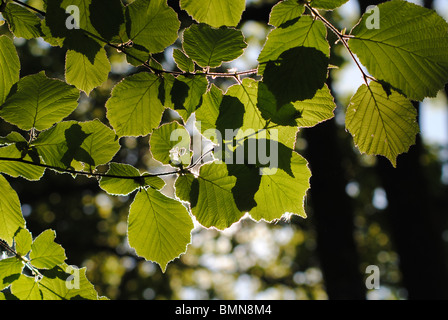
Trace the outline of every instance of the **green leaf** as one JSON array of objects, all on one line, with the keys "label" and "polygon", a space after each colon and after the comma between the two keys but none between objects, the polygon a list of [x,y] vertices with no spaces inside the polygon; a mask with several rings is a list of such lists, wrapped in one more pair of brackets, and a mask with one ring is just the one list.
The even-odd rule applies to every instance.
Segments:
[{"label": "green leaf", "polygon": [[17,142],[26,142],[26,140],[20,133],[13,131],[14,132],[10,132],[6,137],[0,137],[0,145],[7,144],[5,145],[13,144]]},{"label": "green leaf", "polygon": [[175,121],[165,124],[154,130],[150,138],[150,147],[153,158],[165,164],[170,164],[174,166],[180,166],[178,165],[188,166],[190,163],[192,154],[190,150],[190,135],[186,129]]},{"label": "green leaf", "polygon": [[160,88],[163,84],[157,75],[143,72],[126,78],[112,89],[111,98],[106,102],[107,116],[118,137],[127,136],[143,136],[148,134],[155,128],[159,126],[165,108],[160,98]]},{"label": "green leaf", "polygon": [[12,245],[13,238],[17,229],[25,227],[25,221],[22,214],[21,209],[20,202],[16,192],[12,189],[7,180],[0,174],[0,191],[1,189],[0,198],[0,225],[2,226],[0,229],[0,238],[7,242],[10,245]]},{"label": "green leaf", "polygon": [[196,117],[196,125],[202,134],[207,130],[214,130],[216,127],[216,123],[219,116],[219,109],[223,99],[223,92],[214,84],[212,84],[209,90],[203,96],[202,104],[195,113]]},{"label": "green leaf", "polygon": [[14,237],[15,249],[16,252],[21,256],[25,256],[31,249],[31,245],[33,240],[32,237],[31,233],[26,229],[22,228],[20,228]]},{"label": "green leaf", "polygon": [[220,132],[224,132],[226,128],[230,128],[235,129],[239,127],[240,131],[236,136],[239,138],[251,136],[255,133],[262,138],[266,138],[278,141],[290,147],[294,145],[296,133],[298,129],[296,126],[279,126],[271,123],[264,118],[261,112],[265,107],[258,106],[267,102],[259,97],[259,88],[260,82],[253,79],[245,78],[241,84],[230,87],[224,97],[220,107],[220,114],[217,121],[217,127]]},{"label": "green leaf", "polygon": [[79,97],[79,91],[75,88],[59,80],[47,78],[42,70],[40,73],[24,77],[18,82],[16,91],[11,94],[5,102],[0,112],[0,116],[5,120],[13,124],[17,125],[20,129],[27,130],[34,128],[38,130],[44,130],[50,127],[55,123],[70,115],[77,106],[77,101]]},{"label": "green leaf", "polygon": [[[45,38],[54,45],[61,45],[67,49],[76,51],[87,56],[92,63],[97,53],[104,45],[101,34],[96,30],[91,21],[91,14],[90,10],[94,5],[92,0],[46,0],[46,14],[42,29],[46,35]],[[71,6],[75,6],[76,10],[75,12],[69,10],[70,16],[66,11]],[[103,22],[111,18],[103,13]],[[94,17],[98,19],[98,14]]]},{"label": "green leaf", "polygon": [[320,20],[316,20],[307,15],[303,15],[298,20],[284,28],[274,28],[269,34],[266,42],[258,58],[260,64],[258,73],[263,74],[265,66],[269,61],[276,61],[284,51],[298,47],[302,47],[313,48],[322,52],[325,56],[329,57],[330,53],[330,47],[326,39],[326,27]]},{"label": "green leaf", "polygon": [[297,22],[284,28],[279,28],[275,29],[269,33],[266,43],[258,59],[260,64],[258,73],[263,74],[263,81],[276,98],[279,107],[287,103],[299,100],[311,99],[317,91],[322,88],[326,80],[328,71],[329,51],[329,47],[326,37],[326,29],[323,23],[308,16],[302,16]]},{"label": "green leaf", "polygon": [[186,72],[193,73],[195,70],[195,65],[192,59],[187,56],[183,51],[178,49],[174,49],[173,52],[173,57],[178,68],[183,71]]},{"label": "green leaf", "polygon": [[180,199],[182,201],[190,202],[190,194],[193,182],[194,182],[195,178],[193,174],[187,173],[188,174],[180,175],[176,180],[175,185],[175,189],[176,197]]},{"label": "green leaf", "polygon": [[111,66],[105,50],[102,47],[96,54],[92,64],[91,60],[88,57],[81,53],[72,50],[68,50],[66,56],[66,71],[65,75],[67,83],[74,85],[77,89],[84,91],[88,96],[92,90],[102,84],[108,79],[108,75],[111,69]]},{"label": "green leaf", "polygon": [[352,135],[355,143],[361,152],[368,154],[382,155],[388,158],[395,167],[396,165],[396,159],[399,154],[407,152],[410,146],[414,144],[416,135],[419,131],[419,127],[416,120],[417,112],[412,103],[403,96],[395,91],[387,93],[380,83],[372,82],[367,86],[363,84],[352,98],[346,112],[346,127]]},{"label": "green leaf", "polygon": [[280,27],[288,22],[292,22],[292,20],[299,18],[303,13],[305,9],[305,6],[296,0],[286,0],[280,2],[273,6],[270,15],[269,20],[269,24],[276,27]]},{"label": "green leaf", "polygon": [[258,205],[250,211],[250,215],[257,221],[262,219],[270,222],[279,219],[286,214],[295,214],[302,217],[306,217],[304,206],[307,191],[310,186],[309,180],[311,176],[307,161],[301,156],[292,150],[281,145],[278,145],[278,168],[262,168],[263,173],[258,190],[255,194],[254,199]]},{"label": "green leaf", "polygon": [[322,9],[331,10],[335,9],[347,2],[349,1],[347,0],[312,0],[310,5],[314,8]]},{"label": "green leaf", "polygon": [[176,77],[172,83],[172,86],[170,90],[171,97],[171,101],[172,105],[165,104],[165,106],[168,106],[175,110],[183,119],[187,120],[190,116],[197,108],[201,104],[202,95],[207,91],[208,82],[206,78],[201,76],[185,76],[181,75]]},{"label": "green leaf", "polygon": [[0,105],[2,105],[6,99],[10,91],[12,86],[19,80],[20,74],[20,63],[18,55],[15,47],[11,39],[6,36],[1,35],[0,38]]},{"label": "green leaf", "polygon": [[37,237],[34,240],[31,246],[30,261],[33,266],[40,269],[51,269],[57,265],[61,264],[65,261],[66,257],[64,248],[60,245],[54,242],[56,235],[55,231],[48,229],[43,232]]},{"label": "green leaf", "polygon": [[180,3],[181,9],[186,10],[189,15],[199,22],[208,24],[214,27],[219,27],[224,25],[229,26],[237,26],[237,25],[241,19],[242,14],[245,8],[245,0],[223,0],[219,1],[209,0],[181,0]]},{"label": "green leaf", "polygon": [[138,255],[155,262],[159,264],[164,273],[169,262],[185,252],[187,247],[191,240],[191,231],[193,228],[193,222],[186,208],[178,201],[167,197],[158,191],[151,189],[141,190],[136,196],[130,208],[128,223],[128,237],[130,246],[133,247]]},{"label": "green leaf", "polygon": [[239,220],[244,215],[238,208],[235,202],[232,190],[236,182],[236,178],[229,175],[226,164],[213,162],[202,166],[198,177],[193,183],[191,193],[191,204],[192,212],[200,224],[207,228],[214,227],[220,230],[226,229]]},{"label": "green leaf", "polygon": [[312,127],[319,123],[334,117],[334,112],[336,105],[333,97],[329,89],[325,84],[323,88],[318,90],[313,98],[286,104],[277,109],[277,107],[275,98],[263,83],[259,83],[258,100],[258,106],[264,119],[269,120],[274,123],[285,126],[304,127]]},{"label": "green leaf", "polygon": [[37,38],[42,36],[41,25],[41,21],[36,15],[25,8],[19,5],[12,3],[8,3],[5,9],[2,13],[4,17],[8,22],[10,29],[16,37],[21,37],[27,39]]},{"label": "green leaf", "polygon": [[42,300],[42,294],[39,288],[38,283],[34,277],[29,277],[22,274],[19,279],[14,281],[11,286],[11,293],[19,299],[22,300]]},{"label": "green leaf", "polygon": [[82,268],[80,269],[74,266],[69,266],[64,263],[59,266],[56,266],[49,270],[42,270],[43,278],[38,284],[43,296],[43,300],[98,300],[98,294],[95,289],[86,276],[86,268]]},{"label": "green leaf", "polygon": [[[102,189],[108,193],[114,195],[127,195],[139,188],[146,186],[150,186],[157,189],[161,189],[166,183],[160,178],[156,176],[151,177],[143,177],[135,179],[127,179],[112,177],[102,177],[99,184]],[[137,177],[141,176],[139,170],[132,166],[127,164],[113,163],[109,163],[109,169],[106,175],[111,175],[121,177]]]},{"label": "green leaf", "polygon": [[222,63],[234,60],[243,54],[243,50],[247,47],[244,37],[241,31],[233,28],[226,27],[222,27],[218,29],[213,28],[205,24],[194,24],[183,32],[183,48],[186,54],[197,63],[201,67],[219,67]]},{"label": "green leaf", "polygon": [[[35,181],[39,180],[43,175],[45,171],[45,168],[30,164],[14,161],[0,160],[0,172],[16,178],[20,176],[28,180]],[[23,141],[20,141],[12,145],[10,145],[0,148],[0,157],[12,159],[21,159],[35,163],[41,163],[40,159],[35,150],[27,148],[27,143],[23,138]]]},{"label": "green leaf", "polygon": [[161,52],[167,47],[175,42],[179,34],[177,34],[180,24],[176,13],[172,8],[168,6],[166,0],[137,0],[126,7],[126,28],[129,39],[133,41],[135,47],[141,46],[147,49],[151,53]]},{"label": "green leaf", "polygon": [[68,121],[59,123],[48,130],[41,133],[33,143],[33,145],[46,164],[52,166],[65,169],[72,167],[78,170],[85,169],[89,171],[100,165],[109,163],[120,148],[119,143],[111,129],[97,119],[92,121],[84,122]]},{"label": "green leaf", "polygon": [[[422,100],[426,97],[434,97],[447,81],[448,77],[448,23],[434,11],[405,1],[396,0],[383,3],[378,6],[377,10],[370,14],[366,13],[350,33],[355,36],[348,41],[351,49],[359,58],[361,62],[376,79],[387,82],[411,99]],[[371,19],[376,12],[381,15],[377,17],[379,24],[379,29],[373,28]]]},{"label": "green leaf", "polygon": [[0,290],[2,290],[7,287],[20,276],[21,273],[24,266],[21,260],[20,260],[15,257],[11,257],[4,259],[0,260]]}]

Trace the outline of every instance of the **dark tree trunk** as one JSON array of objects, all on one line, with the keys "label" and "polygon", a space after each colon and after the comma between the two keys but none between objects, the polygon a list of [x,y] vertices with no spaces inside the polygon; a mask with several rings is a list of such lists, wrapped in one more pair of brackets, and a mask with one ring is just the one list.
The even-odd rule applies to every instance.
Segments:
[{"label": "dark tree trunk", "polygon": [[[408,292],[408,299],[448,299],[448,276],[440,227],[437,215],[431,205],[434,201],[433,196],[429,193],[428,182],[421,162],[424,151],[424,146],[419,135],[416,141],[416,145],[412,147],[409,152],[398,157],[397,168],[393,168],[388,160],[379,157],[377,169],[388,198],[388,204],[387,213],[389,217],[391,236],[400,259],[400,267],[403,283]],[[368,5],[375,4],[384,1],[359,0],[361,11],[363,13]],[[423,3],[428,7],[432,7],[432,0],[427,0]]]},{"label": "dark tree trunk", "polygon": [[305,131],[305,136],[308,143],[307,156],[312,173],[311,183],[310,200],[312,207],[311,219],[316,228],[317,234],[317,250],[329,300],[344,299],[358,300],[365,299],[365,285],[359,267],[358,254],[353,235],[354,230],[353,219],[353,211],[350,200],[345,191],[346,183],[341,150],[335,121],[333,119]]}]

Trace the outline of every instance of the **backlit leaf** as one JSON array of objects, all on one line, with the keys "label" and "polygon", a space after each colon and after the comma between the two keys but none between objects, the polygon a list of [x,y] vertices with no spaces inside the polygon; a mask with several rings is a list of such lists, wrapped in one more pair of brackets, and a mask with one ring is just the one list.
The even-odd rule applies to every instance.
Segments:
[{"label": "backlit leaf", "polygon": [[159,264],[163,272],[169,262],[185,252],[187,247],[191,240],[191,231],[193,228],[193,222],[186,208],[178,201],[167,197],[158,191],[151,189],[141,190],[136,196],[130,208],[128,223],[128,237],[130,246],[134,248],[137,254],[148,260],[153,261]]},{"label": "backlit leaf", "polygon": [[396,159],[398,155],[407,151],[411,145],[415,143],[416,134],[420,131],[416,120],[417,112],[415,108],[409,100],[395,91],[387,93],[382,86],[376,82],[371,82],[368,87],[364,85],[361,86],[351,100],[346,112],[346,127],[352,135],[355,143],[361,152],[368,154],[382,155],[388,158],[395,167],[396,165]]}]

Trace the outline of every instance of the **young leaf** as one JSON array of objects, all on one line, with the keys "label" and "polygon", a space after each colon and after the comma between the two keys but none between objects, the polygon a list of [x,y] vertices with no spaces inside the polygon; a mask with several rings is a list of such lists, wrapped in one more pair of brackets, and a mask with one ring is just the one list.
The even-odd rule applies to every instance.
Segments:
[{"label": "young leaf", "polygon": [[347,2],[349,1],[347,0],[312,0],[310,4],[313,8],[324,9],[328,10],[332,10],[337,8]]},{"label": "young leaf", "polygon": [[2,35],[0,38],[0,105],[2,105],[6,99],[9,93],[12,86],[19,80],[20,74],[20,63],[18,55],[15,47],[11,39],[6,36]]},{"label": "young leaf", "polygon": [[8,22],[10,29],[16,37],[19,37],[27,39],[37,38],[42,36],[41,25],[41,21],[36,15],[25,8],[19,5],[10,2],[6,6],[5,11],[1,13]]},{"label": "young leaf", "polygon": [[395,91],[387,93],[380,83],[372,82],[367,86],[363,84],[352,98],[346,112],[346,127],[352,135],[357,146],[361,152],[368,154],[379,154],[388,158],[395,167],[396,165],[396,159],[399,154],[407,152],[410,146],[414,144],[416,135],[419,131],[419,127],[416,120],[417,112],[415,108],[410,101],[400,94]]},{"label": "young leaf", "polygon": [[167,47],[175,42],[179,34],[177,34],[180,24],[176,13],[172,8],[168,6],[166,0],[136,0],[126,7],[126,28],[129,39],[133,41],[134,46],[142,46],[147,49],[151,53],[157,53],[162,51]]},{"label": "young leaf", "polygon": [[159,126],[165,108],[163,104],[160,100],[160,86],[163,84],[158,76],[150,73],[142,72],[126,78],[112,89],[111,98],[106,102],[107,113],[107,117],[118,136],[143,136],[148,134],[155,128]]},{"label": "young leaf", "polygon": [[39,288],[38,283],[35,278],[36,277],[31,277],[21,274],[18,280],[15,280],[11,285],[11,293],[20,300],[42,300],[42,294]]},{"label": "young leaf", "polygon": [[7,180],[1,174],[0,177],[0,225],[1,225],[0,232],[0,239],[2,239],[11,245],[16,231],[20,228],[24,228],[25,222],[21,210],[20,202],[16,192],[12,189]]},{"label": "young leaf", "polygon": [[223,0],[219,1],[209,0],[180,0],[181,9],[184,10],[197,21],[201,23],[206,23],[214,27],[219,27],[224,25],[229,26],[236,26],[241,19],[242,14],[245,8],[245,0]]},{"label": "young leaf", "polygon": [[21,78],[17,85],[17,90],[8,97],[0,111],[0,116],[5,120],[15,125],[24,130],[29,130],[33,128],[40,130],[45,130],[69,115],[77,106],[77,101],[79,97],[79,91],[75,88],[59,80],[47,78],[43,72]]},{"label": "young leaf", "polygon": [[195,66],[193,60],[186,55],[182,50],[178,49],[174,49],[173,52],[173,57],[178,68],[183,71],[186,72],[193,73],[195,70]]},{"label": "young leaf", "polygon": [[192,154],[190,150],[190,136],[188,132],[184,127],[173,121],[173,122],[165,124],[154,130],[150,138],[150,146],[153,157],[164,164],[170,164],[174,166],[182,165],[187,167],[190,163]]},{"label": "young leaf", "polygon": [[213,28],[205,24],[194,24],[183,32],[183,48],[186,54],[197,63],[200,67],[218,67],[224,62],[231,61],[243,54],[243,50],[247,47],[244,37],[241,31],[236,29],[226,27],[222,27],[218,29]]},{"label": "young leaf", "polygon": [[11,283],[19,278],[20,275],[24,266],[21,260],[20,260],[15,257],[12,257],[0,260],[0,290],[2,290],[10,285]]},{"label": "young leaf", "polygon": [[108,75],[111,69],[110,63],[104,48],[101,48],[96,54],[92,63],[88,57],[81,53],[72,50],[68,50],[66,56],[66,70],[65,75],[67,83],[74,85],[77,89],[84,91],[88,96],[92,90],[102,84],[108,79]]},{"label": "young leaf", "polygon": [[298,18],[302,15],[305,9],[304,5],[296,0],[286,0],[279,2],[273,6],[270,15],[269,20],[269,24],[276,27],[280,27],[286,23]]},{"label": "young leaf", "polygon": [[227,167],[224,163],[218,164],[214,162],[201,166],[198,178],[193,182],[190,195],[192,212],[200,224],[207,228],[214,227],[220,230],[226,229],[236,222],[244,215],[238,208],[235,202],[232,190],[236,182],[236,178],[229,175]]},{"label": "young leaf", "polygon": [[359,58],[361,62],[376,79],[385,81],[404,94],[410,99],[417,100],[422,100],[426,97],[434,97],[447,81],[448,77],[448,23],[434,11],[405,1],[398,0],[383,3],[378,6],[379,29],[372,27],[370,20],[372,15],[365,13],[360,21],[351,32],[352,37],[348,42],[351,49]]},{"label": "young leaf", "polygon": [[130,208],[128,223],[128,237],[130,246],[133,247],[138,255],[155,262],[159,264],[164,273],[169,262],[185,252],[187,247],[191,240],[191,231],[193,228],[193,222],[185,207],[178,201],[167,197],[158,191],[151,189],[141,190],[136,196]]},{"label": "young leaf", "polygon": [[[110,194],[115,195],[127,195],[140,187],[149,186],[157,189],[161,189],[166,183],[159,177],[153,176],[155,177],[149,177],[133,179],[125,179],[110,177],[102,177],[100,181],[99,186],[105,191]],[[109,175],[124,177],[137,177],[141,175],[138,169],[130,165],[126,164],[114,163],[109,163],[109,169],[107,173]]]},{"label": "young leaf", "polygon": [[38,236],[34,240],[31,246],[30,261],[33,266],[40,269],[51,269],[56,266],[63,263],[65,261],[66,257],[64,248],[60,245],[54,242],[56,235],[55,231],[47,229]]}]

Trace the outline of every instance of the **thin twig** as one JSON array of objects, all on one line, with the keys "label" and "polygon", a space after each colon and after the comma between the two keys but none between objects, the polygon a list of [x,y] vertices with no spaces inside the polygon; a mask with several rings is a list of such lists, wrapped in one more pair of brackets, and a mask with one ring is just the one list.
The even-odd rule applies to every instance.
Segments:
[{"label": "thin twig", "polygon": [[308,4],[304,5],[318,18],[337,36],[349,53],[351,57],[362,74],[364,81],[368,87],[368,83],[367,79],[374,80],[376,79],[366,74],[362,67],[357,60],[354,54],[350,48],[346,40],[348,38],[353,38],[353,36],[349,35],[344,35],[317,11]]},{"label": "thin twig", "polygon": [[130,179],[132,180],[144,178],[151,177],[171,175],[180,173],[180,170],[166,172],[156,173],[149,173],[137,176],[125,176],[115,175],[104,173],[92,172],[80,171],[66,168],[66,169],[58,167],[36,162],[31,161],[20,158],[14,158],[0,157],[0,161],[7,161],[18,162],[36,166],[45,168],[55,170],[59,172],[79,175],[83,175],[91,177],[96,177],[100,178],[105,177],[109,178]]}]

